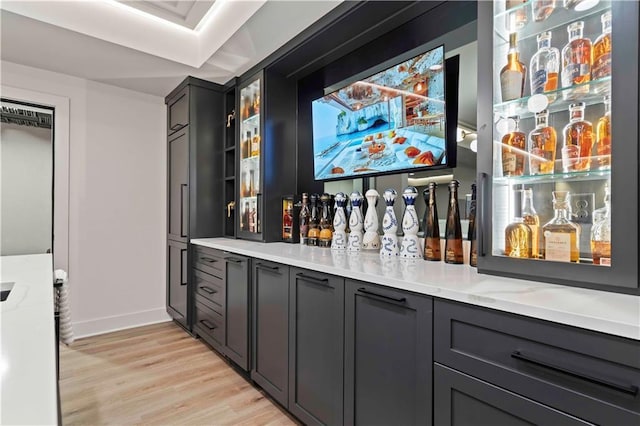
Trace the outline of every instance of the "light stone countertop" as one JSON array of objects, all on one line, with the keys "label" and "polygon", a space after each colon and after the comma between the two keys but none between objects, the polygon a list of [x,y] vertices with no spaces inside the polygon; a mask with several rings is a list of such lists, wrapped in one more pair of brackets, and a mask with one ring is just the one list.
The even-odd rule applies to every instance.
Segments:
[{"label": "light stone countertop", "polygon": [[0,282],[16,282],[6,301],[0,303],[0,424],[9,425],[55,425],[57,421],[57,399],[53,289],[53,273],[52,258],[50,254],[7,256],[0,257]]},{"label": "light stone countertop", "polygon": [[628,295],[517,279],[481,274],[468,265],[452,265],[441,262],[396,259],[382,260],[377,252],[361,252],[356,254],[334,251],[327,248],[312,247],[286,243],[262,243],[236,239],[220,238],[194,239],[190,243],[261,259],[349,278],[484,307],[633,339],[640,340],[640,296]]}]

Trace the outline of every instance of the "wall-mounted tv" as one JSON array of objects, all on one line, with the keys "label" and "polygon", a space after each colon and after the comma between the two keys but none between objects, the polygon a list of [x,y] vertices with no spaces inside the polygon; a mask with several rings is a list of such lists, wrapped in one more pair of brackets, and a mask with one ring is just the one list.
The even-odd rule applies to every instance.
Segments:
[{"label": "wall-mounted tv", "polygon": [[[312,108],[314,175],[316,180],[331,180],[455,166],[455,134],[456,123],[447,123],[451,116],[446,109],[456,108],[453,120],[457,121],[457,61],[455,72],[455,97],[452,103],[447,93],[448,83],[445,76],[444,46],[439,46],[371,76],[357,81],[313,101]],[[451,143],[451,124],[453,124],[453,147]]]}]

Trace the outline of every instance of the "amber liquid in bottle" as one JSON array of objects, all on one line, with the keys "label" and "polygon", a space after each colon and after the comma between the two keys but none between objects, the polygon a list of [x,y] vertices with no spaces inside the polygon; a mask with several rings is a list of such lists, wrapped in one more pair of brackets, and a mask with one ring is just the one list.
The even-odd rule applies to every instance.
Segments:
[{"label": "amber liquid in bottle", "polygon": [[602,29],[602,33],[596,40],[593,45],[593,54],[592,79],[597,79],[612,75],[611,74],[611,54],[612,48],[611,25],[611,12],[609,11],[601,15]]},{"label": "amber liquid in bottle", "polygon": [[540,222],[539,217],[533,205],[533,191],[530,189],[526,189],[522,191],[522,218],[524,223],[528,225],[531,230],[531,258],[538,258],[540,253],[539,247],[540,243]]},{"label": "amber liquid in bottle", "polygon": [[519,52],[517,46],[517,38],[516,33],[510,33],[510,45],[507,56],[507,63],[500,72],[500,84],[501,88],[502,102],[520,98],[524,96],[524,91],[526,75],[526,68],[519,58]]},{"label": "amber liquid in bottle", "polygon": [[251,157],[258,156],[260,153],[260,141],[261,139],[259,134],[257,128],[254,128],[254,134],[252,138],[251,139],[251,144],[250,155]]},{"label": "amber liquid in bottle", "polygon": [[556,155],[556,147],[557,137],[555,129],[548,125],[548,111],[544,110],[536,114],[536,127],[529,135],[529,169],[531,175],[544,174],[552,174],[554,171],[554,167]]},{"label": "amber liquid in bottle", "polygon": [[524,174],[524,170],[526,146],[526,135],[519,130],[519,116],[509,117],[515,121],[515,130],[506,134],[502,139],[502,156],[503,176],[520,176]]},{"label": "amber liquid in bottle", "polygon": [[319,241],[320,231],[319,225],[320,217],[317,204],[319,198],[318,194],[313,194],[310,196],[311,210],[311,214],[309,223],[308,240],[308,245],[313,246],[317,246]]},{"label": "amber liquid in bottle", "polygon": [[605,113],[598,121],[596,128],[597,139],[596,146],[598,169],[602,170],[611,169],[611,124],[610,103],[610,99],[607,95],[604,100],[605,109]]},{"label": "amber liquid in bottle", "polygon": [[569,201],[570,197],[568,191],[553,191],[553,198],[554,218],[542,227],[544,246],[544,258],[547,260],[579,263],[579,236],[580,230],[579,226],[569,220]]},{"label": "amber liquid in bottle", "polygon": [[453,264],[462,264],[464,260],[463,257],[463,243],[457,195],[457,188],[459,187],[459,183],[456,179],[448,183],[450,196],[445,232],[445,262]]},{"label": "amber liquid in bottle", "polygon": [[571,120],[563,129],[564,139],[564,144],[562,150],[562,160],[564,172],[585,171],[589,171],[591,167],[591,162],[592,158],[591,153],[593,146],[593,127],[591,123],[583,119],[584,115],[585,103],[570,104],[569,108]]},{"label": "amber liquid in bottle", "polygon": [[[591,40],[583,37],[583,31],[584,23],[581,21],[570,24],[567,29],[569,34],[569,43],[563,48],[561,56],[562,56],[562,87],[568,87],[589,82],[591,78],[592,48]],[[568,92],[563,93],[566,99],[576,93],[585,94],[589,92],[589,87],[587,85],[578,89],[572,94]]]},{"label": "amber liquid in bottle", "polygon": [[331,196],[327,193],[323,193],[320,199],[322,204],[322,208],[319,225],[320,225],[320,231],[318,237],[318,245],[321,247],[330,247],[332,239],[333,233],[333,221],[330,204],[331,200]]},{"label": "amber liquid in bottle", "polygon": [[308,193],[302,193],[302,204],[299,217],[300,243],[304,245],[308,245],[308,237],[309,227],[311,215],[309,205]]},{"label": "amber liquid in bottle", "polygon": [[505,229],[505,255],[509,257],[522,258],[531,258],[533,253],[532,242],[532,230],[524,221],[522,211],[522,203],[523,201],[522,190],[517,190],[513,192],[513,220]]},{"label": "amber liquid in bottle", "polygon": [[527,12],[526,7],[522,7],[523,3],[526,3],[527,0],[506,0],[506,9],[516,9],[507,13],[505,19],[505,26],[506,30],[510,32],[514,32],[523,28],[527,24],[528,20]]},{"label": "amber liquid in bottle", "polygon": [[554,10],[556,6],[556,0],[533,0],[531,4],[532,9],[532,13],[534,21],[539,22],[546,20],[550,16]]},{"label": "amber liquid in bottle", "polygon": [[476,218],[476,185],[475,183],[471,185],[472,190],[472,194],[471,198],[469,219],[468,238],[470,242],[470,247],[469,262],[470,266],[477,267],[477,241]]},{"label": "amber liquid in bottle", "polygon": [[292,212],[293,206],[291,200],[285,200],[283,207],[283,226],[282,230],[283,230],[282,234],[283,240],[291,240],[292,236],[292,232],[293,222]]},{"label": "amber liquid in bottle", "polygon": [[441,261],[441,252],[440,235],[438,218],[436,200],[436,190],[437,184],[432,181],[424,192],[425,201],[427,205],[424,230],[425,239],[424,252],[424,259],[432,261]]}]

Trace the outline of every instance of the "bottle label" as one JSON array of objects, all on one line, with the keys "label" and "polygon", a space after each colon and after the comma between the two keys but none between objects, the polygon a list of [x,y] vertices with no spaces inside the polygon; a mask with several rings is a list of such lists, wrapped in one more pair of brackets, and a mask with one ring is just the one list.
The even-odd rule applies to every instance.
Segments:
[{"label": "bottle label", "polygon": [[523,80],[524,76],[521,72],[512,70],[506,70],[501,74],[500,79],[502,97],[502,101],[504,102],[522,97],[523,84]]},{"label": "bottle label", "polygon": [[566,262],[570,262],[571,258],[571,233],[556,233],[548,231],[544,233],[545,247],[545,259],[548,260]]},{"label": "bottle label", "polygon": [[547,71],[544,69],[536,71],[532,76],[531,89],[532,94],[540,94],[544,92],[546,84],[548,79],[547,76]]},{"label": "bottle label", "polygon": [[563,86],[565,87],[573,85],[583,83],[589,80],[584,77],[590,77],[590,63],[571,63],[566,66],[563,71]]},{"label": "bottle label", "polygon": [[503,153],[502,157],[503,165],[503,174],[508,175],[514,173],[516,170],[516,155],[513,153]]},{"label": "bottle label", "polygon": [[607,266],[611,266],[611,258],[605,257],[601,257],[600,260],[600,265]]},{"label": "bottle label", "polygon": [[597,79],[605,77],[611,75],[611,53],[606,53],[597,58],[594,62],[592,69],[592,78]]},{"label": "bottle label", "polygon": [[580,147],[576,145],[567,145],[562,148],[562,160],[563,168],[565,172],[570,171],[575,171],[578,164],[579,159],[580,155]]}]

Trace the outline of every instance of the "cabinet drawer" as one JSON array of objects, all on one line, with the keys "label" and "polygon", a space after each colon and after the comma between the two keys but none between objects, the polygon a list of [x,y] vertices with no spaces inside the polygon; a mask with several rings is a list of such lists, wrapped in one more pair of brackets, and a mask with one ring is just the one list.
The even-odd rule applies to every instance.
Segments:
[{"label": "cabinet drawer", "polygon": [[189,121],[189,87],[186,87],[173,97],[167,104],[167,134],[171,134],[188,125]]},{"label": "cabinet drawer", "polygon": [[640,383],[640,342],[529,318],[456,303],[438,300],[435,304],[434,314],[434,360],[438,362],[590,422],[602,424],[640,424],[640,398],[638,394]]},{"label": "cabinet drawer", "polygon": [[224,316],[216,312],[198,295],[195,296],[195,310],[193,326],[194,329],[197,334],[218,351],[223,352],[225,337]]},{"label": "cabinet drawer", "polygon": [[193,271],[194,283],[194,287],[196,294],[209,301],[213,304],[214,310],[223,315],[224,315],[225,303],[225,289],[224,280],[216,276],[212,275],[196,270]]},{"label": "cabinet drawer", "polygon": [[201,246],[195,246],[194,255],[193,267],[199,270],[213,275],[221,279],[224,277],[225,267],[225,262],[223,252],[218,250],[206,248]]}]

